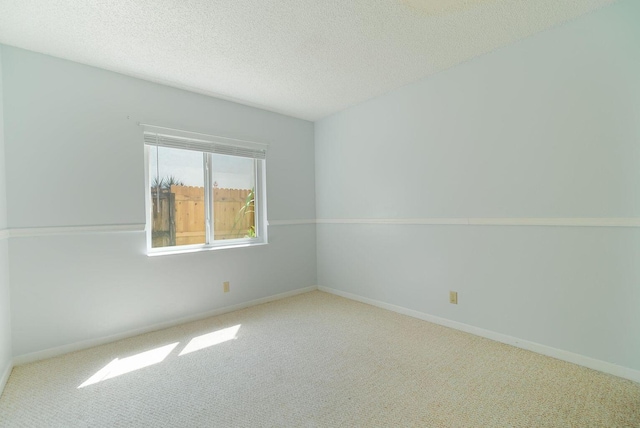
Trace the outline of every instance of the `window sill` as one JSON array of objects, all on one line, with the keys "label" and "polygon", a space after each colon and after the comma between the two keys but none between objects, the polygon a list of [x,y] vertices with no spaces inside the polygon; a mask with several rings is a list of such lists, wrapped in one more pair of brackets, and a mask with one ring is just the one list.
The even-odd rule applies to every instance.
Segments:
[{"label": "window sill", "polygon": [[190,246],[186,247],[176,247],[169,249],[155,249],[147,250],[147,256],[151,257],[181,254],[203,252],[215,250],[222,250],[240,248],[262,246],[268,245],[268,242],[248,242],[243,242],[231,243],[223,245]]}]

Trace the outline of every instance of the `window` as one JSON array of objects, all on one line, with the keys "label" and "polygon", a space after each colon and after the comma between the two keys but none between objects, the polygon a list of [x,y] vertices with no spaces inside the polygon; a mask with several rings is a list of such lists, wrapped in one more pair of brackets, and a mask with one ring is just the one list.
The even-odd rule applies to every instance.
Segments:
[{"label": "window", "polygon": [[147,175],[147,244],[149,254],[158,254],[261,244],[267,242],[265,187],[265,169],[266,145],[151,126],[143,124]]}]

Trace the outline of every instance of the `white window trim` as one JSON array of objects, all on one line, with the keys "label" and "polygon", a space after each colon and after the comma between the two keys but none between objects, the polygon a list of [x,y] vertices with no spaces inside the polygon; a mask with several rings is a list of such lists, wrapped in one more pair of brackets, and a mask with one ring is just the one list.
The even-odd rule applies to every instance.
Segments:
[{"label": "white window trim", "polygon": [[[255,227],[257,237],[221,240],[213,240],[205,244],[200,244],[152,248],[152,235],[151,224],[152,205],[150,187],[149,165],[150,145],[143,140],[144,146],[145,200],[145,209],[146,217],[145,226],[147,249],[147,256],[155,256],[190,253],[213,250],[259,246],[268,244],[268,228],[266,194],[266,176],[265,159],[256,159],[254,203],[255,209]],[[181,138],[195,140],[199,143],[203,142],[234,147],[240,147],[245,149],[266,151],[267,145],[258,143],[204,134],[145,124],[138,124],[144,128],[144,133],[160,133]],[[208,202],[205,215],[206,227],[205,237],[208,241],[213,235],[213,207],[212,176],[213,172],[210,167],[211,153],[209,151],[203,166],[205,178],[205,198]]]}]

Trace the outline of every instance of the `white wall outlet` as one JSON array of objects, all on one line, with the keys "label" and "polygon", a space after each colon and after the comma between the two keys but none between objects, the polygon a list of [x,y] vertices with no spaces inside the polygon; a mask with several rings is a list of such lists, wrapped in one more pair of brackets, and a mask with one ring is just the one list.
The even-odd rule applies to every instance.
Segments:
[{"label": "white wall outlet", "polygon": [[230,291],[230,285],[229,281],[225,281],[224,283],[223,281],[223,291],[226,293]]}]

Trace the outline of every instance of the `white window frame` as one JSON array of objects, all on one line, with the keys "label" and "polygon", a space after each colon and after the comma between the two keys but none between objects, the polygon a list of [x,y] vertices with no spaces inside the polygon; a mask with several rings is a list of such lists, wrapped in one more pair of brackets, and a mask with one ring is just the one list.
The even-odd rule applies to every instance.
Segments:
[{"label": "white window frame", "polygon": [[[145,204],[146,218],[145,225],[147,248],[147,254],[151,256],[206,251],[210,250],[264,245],[268,243],[268,229],[266,197],[266,151],[268,146],[264,144],[180,130],[152,125],[139,124],[143,127],[145,184]],[[205,244],[198,244],[152,248],[152,208],[149,163],[152,146],[169,147],[203,153],[203,165],[205,200]],[[242,157],[253,157],[255,168],[254,213],[256,238],[246,238],[215,240],[214,232],[213,191],[213,171],[212,158],[215,153],[239,156],[234,153],[242,153]],[[169,137],[171,145],[150,143],[151,136],[160,138]]]}]

